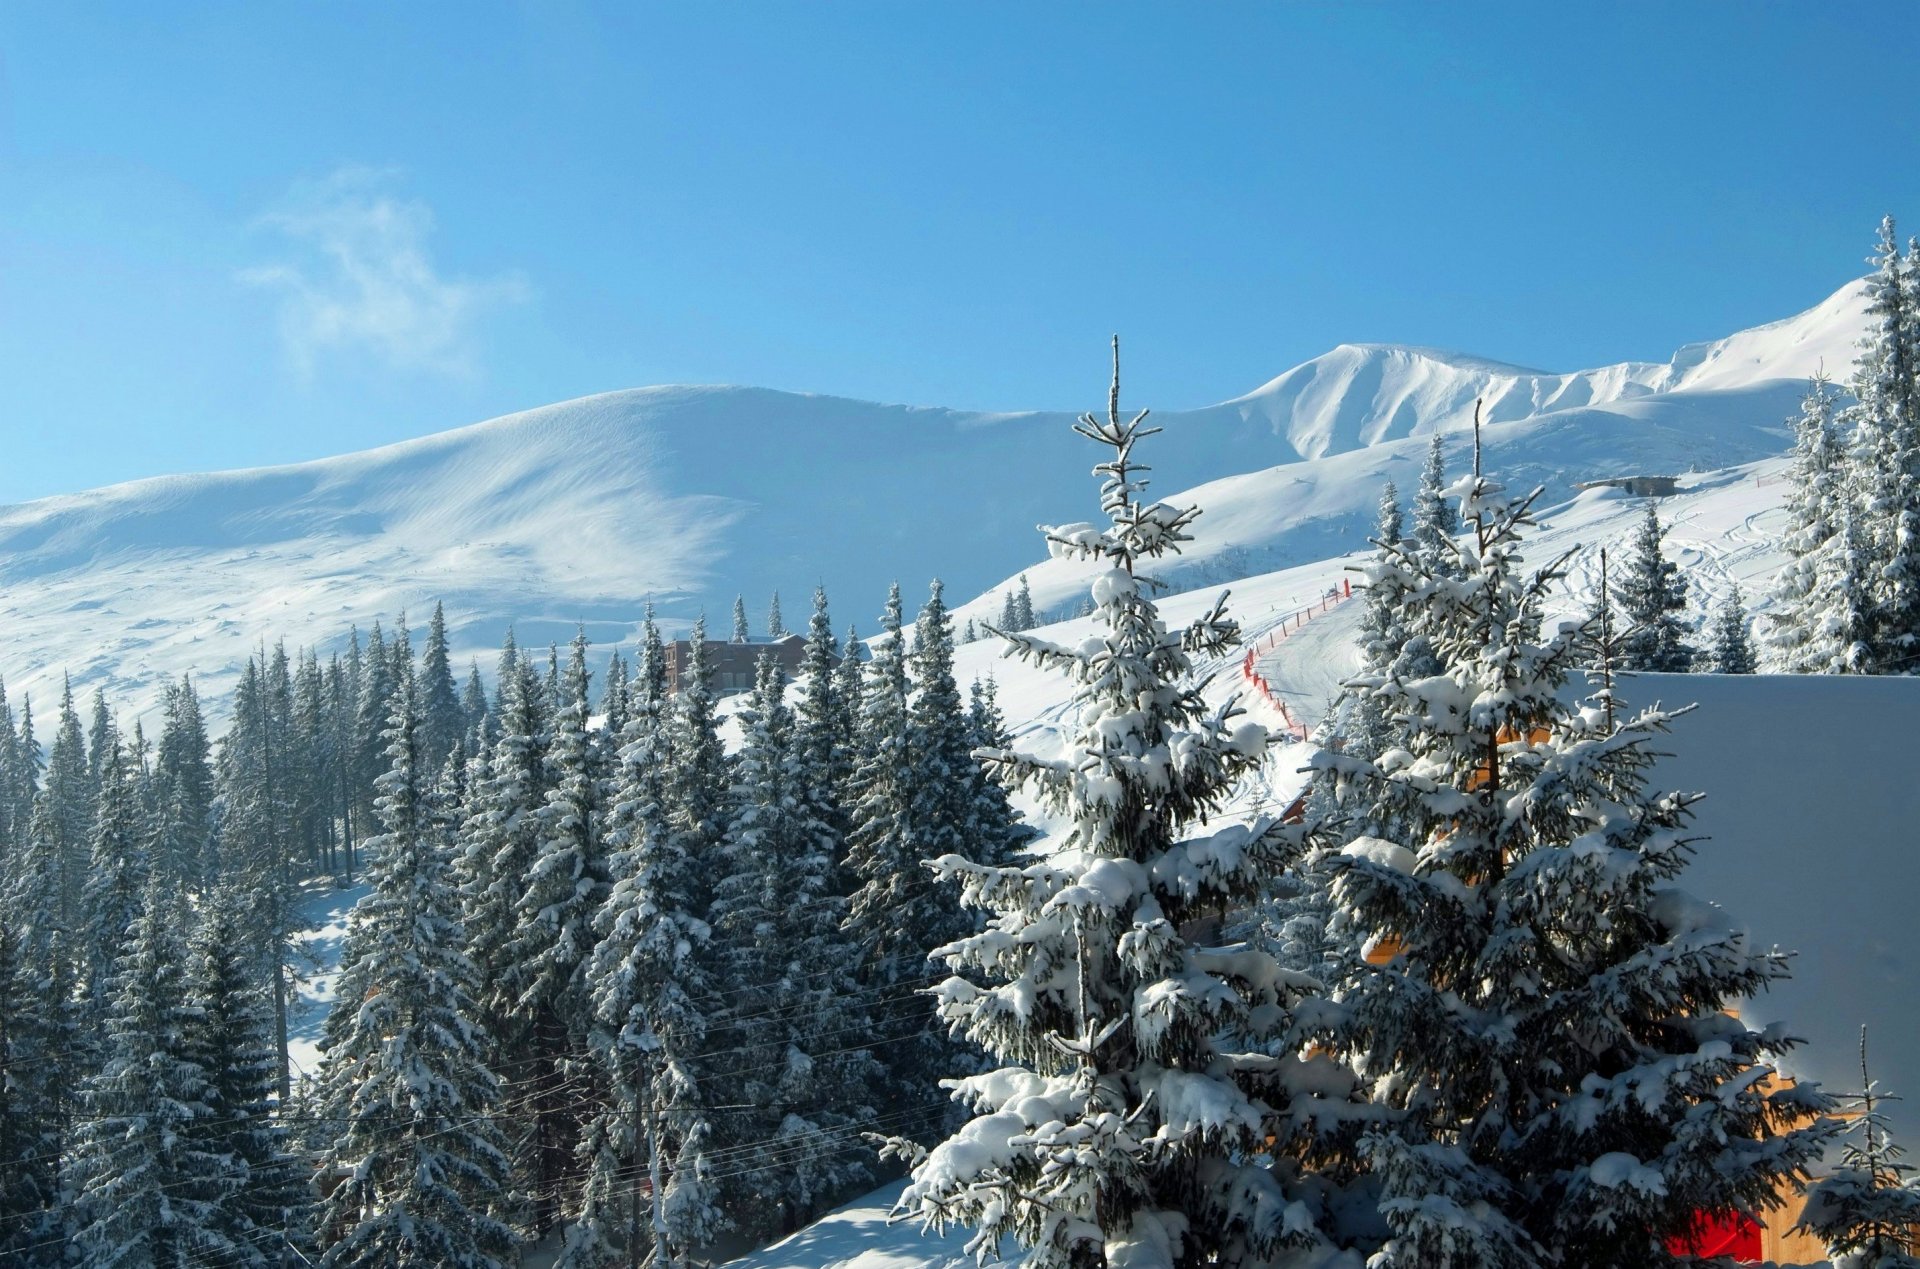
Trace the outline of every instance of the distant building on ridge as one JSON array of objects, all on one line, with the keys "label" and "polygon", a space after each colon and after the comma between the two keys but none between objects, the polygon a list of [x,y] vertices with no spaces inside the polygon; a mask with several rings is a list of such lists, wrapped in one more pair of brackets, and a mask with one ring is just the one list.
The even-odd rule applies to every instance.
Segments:
[{"label": "distant building on ridge", "polygon": [[[754,683],[758,664],[763,656],[771,655],[791,679],[796,678],[803,663],[805,640],[800,635],[790,633],[774,639],[755,638],[743,643],[709,638],[704,644],[706,656],[712,669],[712,686],[716,696],[726,696],[750,690]],[[692,654],[692,641],[682,639],[668,643],[664,649],[668,692],[679,690],[681,669],[688,664]]]}]

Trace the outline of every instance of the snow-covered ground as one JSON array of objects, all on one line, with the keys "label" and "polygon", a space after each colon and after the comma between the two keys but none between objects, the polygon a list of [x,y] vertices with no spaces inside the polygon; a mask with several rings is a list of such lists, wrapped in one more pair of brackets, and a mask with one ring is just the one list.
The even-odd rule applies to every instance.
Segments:
[{"label": "snow-covered ground", "polygon": [[310,881],[300,903],[303,931],[296,949],[296,988],[289,1012],[289,1055],[295,1080],[316,1075],[319,1069],[322,1027],[336,997],[335,987],[349,912],[369,890],[364,882],[343,889],[327,881]]},{"label": "snow-covered ground", "polygon": [[753,1254],[727,1263],[730,1269],[973,1269],[977,1261],[965,1251],[966,1231],[950,1232],[945,1238],[923,1233],[915,1223],[890,1223],[887,1216],[906,1184],[898,1181],[846,1205],[790,1237]]}]

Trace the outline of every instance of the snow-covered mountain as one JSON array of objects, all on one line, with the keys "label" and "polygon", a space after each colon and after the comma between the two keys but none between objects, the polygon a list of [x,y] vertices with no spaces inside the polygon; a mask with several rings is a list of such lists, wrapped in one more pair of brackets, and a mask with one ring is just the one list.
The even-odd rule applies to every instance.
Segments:
[{"label": "snow-covered mountain", "polygon": [[1432,349],[1386,344],[1346,344],[1288,371],[1254,391],[1202,414],[1229,414],[1264,424],[1302,459],[1315,459],[1470,424],[1477,401],[1488,423],[1504,423],[1573,411],[1616,407],[1654,395],[1742,390],[1777,381],[1803,382],[1820,371],[1843,378],[1864,322],[1865,294],[1857,281],[1802,314],[1714,341],[1687,345],[1664,363],[1627,362],[1565,374],[1544,372]]},{"label": "snow-covered mountain", "polygon": [[[46,707],[64,672],[139,710],[152,706],[162,681],[191,669],[210,679],[214,697],[258,640],[325,643],[406,609],[419,625],[436,599],[445,601],[457,651],[486,663],[509,622],[527,644],[566,639],[580,621],[598,643],[629,638],[648,599],[678,628],[703,609],[720,620],[740,592],[757,620],[777,588],[790,626],[803,622],[812,586],[826,584],[838,619],[871,628],[888,580],[899,578],[916,598],[928,577],[943,576],[956,599],[979,594],[1038,559],[1033,524],[1093,513],[1085,450],[1059,413],[993,414],[901,407],[749,388],[661,387],[593,396],[365,452],[291,466],[147,480],[0,508],[0,594],[9,633],[0,672]],[[1550,376],[1462,356],[1383,346],[1344,346],[1232,402],[1158,417],[1168,431],[1154,452],[1156,490],[1207,506],[1188,580],[1211,581],[1328,557],[1360,542],[1384,474],[1408,487],[1427,432],[1458,431],[1477,396],[1488,400],[1488,445],[1509,478],[1555,484],[1624,472],[1718,468],[1780,451],[1784,419],[1815,368],[1843,373],[1863,321],[1857,283],[1797,317],[1685,350],[1663,365],[1628,364]],[[1072,594],[1035,568],[1036,597],[1043,607]],[[997,592],[969,611],[997,614]]]}]

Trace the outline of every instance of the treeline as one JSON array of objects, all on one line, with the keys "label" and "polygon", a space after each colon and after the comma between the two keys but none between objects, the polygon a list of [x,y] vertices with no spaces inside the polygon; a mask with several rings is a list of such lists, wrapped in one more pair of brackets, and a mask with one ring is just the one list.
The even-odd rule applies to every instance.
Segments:
[{"label": "treeline", "polygon": [[[959,851],[1005,857],[1029,836],[970,751],[1006,742],[990,684],[964,695],[952,675],[953,630],[938,584],[911,628],[894,588],[869,660],[835,635],[819,594],[795,691],[765,658],[728,753],[698,627],[674,691],[651,613],[634,662],[614,654],[596,692],[584,637],[537,660],[506,641],[489,695],[474,669],[457,690],[439,609],[417,660],[404,621],[327,661],[278,648],[250,660],[235,693],[228,733],[213,744],[190,680],[168,690],[159,742],[121,734],[101,696],[86,729],[68,692],[44,763],[29,719],[0,715],[0,1264],[480,1264],[552,1233],[567,1264],[675,1263],[729,1229],[750,1240],[795,1228],[876,1174],[872,1135],[933,1138],[948,1115],[936,1080],[974,1062],[932,1015],[928,952],[975,929],[920,861]],[[292,1081],[286,1049],[304,890],[361,870],[371,891],[353,910],[316,1080]]]}]

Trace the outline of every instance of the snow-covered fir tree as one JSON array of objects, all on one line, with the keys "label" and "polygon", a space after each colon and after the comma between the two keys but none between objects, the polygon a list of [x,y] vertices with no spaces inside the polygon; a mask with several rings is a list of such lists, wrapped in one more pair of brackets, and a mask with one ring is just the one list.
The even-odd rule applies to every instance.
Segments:
[{"label": "snow-covered fir tree", "polygon": [[693,861],[691,874],[703,887],[694,896],[702,912],[711,897],[711,888],[721,871],[731,777],[726,751],[719,734],[710,658],[706,651],[705,617],[697,619],[689,639],[689,653],[669,705],[666,727],[667,763],[666,808],[671,831],[679,836],[681,850]]},{"label": "snow-covered fir tree", "polygon": [[605,832],[610,855],[611,891],[594,919],[599,939],[585,972],[591,1012],[590,1044],[612,1095],[583,1129],[580,1151],[583,1180],[581,1213],[567,1239],[564,1264],[583,1267],[612,1264],[619,1249],[651,1245],[654,1265],[680,1269],[692,1249],[709,1243],[726,1225],[706,1156],[714,1133],[707,1107],[720,1090],[701,1074],[713,985],[706,946],[710,931],[698,898],[704,891],[685,835],[674,830],[669,813],[666,676],[663,644],[649,609]]},{"label": "snow-covered fir tree", "polygon": [[467,950],[478,970],[475,1017],[500,1055],[521,1051],[527,1020],[518,1008],[519,989],[512,979],[511,953],[519,922],[518,905],[540,851],[543,832],[538,814],[551,787],[547,758],[550,729],[537,670],[526,658],[502,653],[505,681],[497,718],[498,736],[471,793],[473,809],[460,826],[457,867],[462,901],[462,925],[469,940]]},{"label": "snow-covered fir tree", "polygon": [[1903,1161],[1904,1151],[1892,1138],[1884,1104],[1891,1096],[1879,1089],[1868,1072],[1865,1027],[1861,1036],[1862,1091],[1847,1108],[1852,1112],[1838,1167],[1812,1184],[1798,1225],[1825,1243],[1838,1269],[1920,1269],[1920,1184],[1916,1184],[1913,1167]]},{"label": "snow-covered fir tree", "polygon": [[209,1147],[194,1123],[211,1115],[209,1077],[195,1060],[190,1029],[194,1014],[186,993],[187,951],[179,933],[186,907],[176,887],[157,874],[147,883],[138,917],[128,929],[112,987],[102,1067],[85,1081],[69,1157],[69,1190],[76,1195],[73,1215],[75,1262],[86,1269],[177,1269],[210,1264],[247,1264],[246,1249],[232,1241],[224,1211],[240,1181],[229,1155]]},{"label": "snow-covered fir tree", "polygon": [[151,868],[148,852],[149,827],[142,821],[141,810],[118,734],[108,735],[101,767],[87,873],[81,892],[87,966],[81,982],[84,999],[104,1005],[126,935],[140,912]]},{"label": "snow-covered fir tree", "polygon": [[1871,562],[1872,632],[1868,640],[1874,664],[1894,672],[1910,672],[1920,647],[1920,312],[1916,312],[1914,273],[1920,266],[1920,249],[1902,256],[1891,216],[1883,220],[1866,294],[1869,325],[1850,381],[1856,404],[1846,412],[1852,427],[1851,464],[1859,527]]},{"label": "snow-covered fir tree", "polygon": [[779,593],[775,590],[770,599],[766,626],[768,639],[780,639],[788,633],[784,625],[781,609]]},{"label": "snow-covered fir tree", "polygon": [[1781,545],[1789,559],[1773,582],[1773,608],[1767,642],[1771,662],[1790,673],[1824,672],[1833,657],[1825,635],[1824,608],[1833,574],[1833,543],[1847,495],[1844,485],[1846,457],[1835,421],[1835,393],[1824,380],[1814,379],[1795,419],[1791,421],[1795,444],[1785,478],[1787,489]]},{"label": "snow-covered fir tree", "polygon": [[0,897],[0,1265],[60,1264],[63,1250],[58,1231],[61,1204],[57,1165],[62,1148],[62,1109],[58,1102],[59,1085],[50,1078],[61,1064],[62,1028],[54,1025],[59,1004],[48,1000],[41,972],[29,959],[25,914],[16,911],[21,891],[12,887]]},{"label": "snow-covered fir tree", "polygon": [[[1363,673],[1388,674],[1408,644],[1408,632],[1393,601],[1397,597],[1384,589],[1363,591],[1360,639]],[[1394,746],[1397,727],[1386,714],[1384,700],[1363,692],[1355,699],[1346,739],[1346,751],[1374,758]],[[1388,479],[1382,490],[1373,540],[1381,553],[1399,549],[1403,535],[1403,516],[1395,483]],[[1437,443],[1432,456],[1438,458]]]},{"label": "snow-covered fir tree", "polygon": [[974,861],[996,865],[1014,863],[1022,849],[1037,836],[1037,831],[1024,821],[1013,807],[999,769],[971,757],[978,750],[1005,751],[1012,743],[998,700],[996,683],[990,678],[970,684],[967,723],[970,759],[964,772],[969,791],[968,839],[964,848]]},{"label": "snow-covered fir tree", "polygon": [[517,1179],[533,1199],[529,1228],[540,1238],[577,1198],[571,1167],[577,1142],[585,1065],[585,1003],[580,970],[594,947],[593,920],[608,891],[607,859],[600,837],[606,798],[597,736],[590,728],[590,688],[583,631],[573,641],[551,730],[545,804],[531,812],[538,838],[534,856],[520,880],[512,927],[501,965],[502,983],[525,1038],[513,1054],[527,1124],[523,1137],[514,1142]]},{"label": "snow-covered fir tree", "polygon": [[856,972],[859,950],[840,929],[846,902],[836,892],[835,832],[809,784],[810,766],[795,743],[793,714],[785,699],[785,677],[774,658],[762,657],[750,701],[740,716],[743,732],[725,842],[725,874],[716,889],[711,921],[726,1008],[708,1029],[708,1062],[735,1104],[718,1126],[730,1166],[721,1172],[739,1224],[758,1233],[790,1233],[870,1174],[871,1154],[856,1133],[876,1115],[868,1097],[882,1070],[863,1042],[874,1037],[872,1010],[895,1002],[891,995],[864,996]]},{"label": "snow-covered fir tree", "polygon": [[1676,565],[1664,557],[1662,550],[1665,529],[1660,523],[1655,504],[1650,500],[1613,590],[1627,627],[1619,639],[1619,667],[1625,670],[1678,673],[1691,670],[1696,652],[1686,640],[1691,631],[1685,622],[1687,584]]},{"label": "snow-covered fir tree", "polygon": [[308,1170],[291,1154],[283,1127],[273,1118],[278,1075],[271,1002],[258,977],[258,957],[245,945],[244,896],[233,887],[221,885],[205,899],[194,927],[186,982],[188,1052],[206,1076],[205,1116],[186,1127],[206,1152],[225,1158],[233,1187],[220,1204],[218,1220],[226,1239],[240,1252],[235,1259],[216,1263],[251,1266],[297,1265],[306,1261],[311,1250],[305,1225],[310,1202]]},{"label": "snow-covered fir tree", "polygon": [[318,1260],[325,1269],[494,1269],[513,1248],[512,1232],[494,1214],[507,1164],[494,1115],[500,1101],[500,1084],[485,1062],[473,998],[475,967],[467,957],[446,837],[429,802],[418,704],[411,674],[396,683],[387,731],[389,767],[379,782],[378,814],[385,833],[368,844],[370,893],[351,912],[350,964],[341,973],[357,990],[335,1007],[348,1017],[327,1050],[322,1073],[321,1114],[339,1126],[321,1161],[319,1228],[337,1237]]},{"label": "snow-covered fir tree", "polygon": [[921,862],[937,853],[923,850],[916,834],[923,826],[915,814],[914,801],[922,781],[911,710],[911,686],[900,587],[892,584],[867,672],[856,729],[856,761],[850,781],[848,867],[858,883],[848,908],[847,927],[859,947],[867,982],[883,988],[923,982],[928,976],[924,954],[934,945],[920,942],[921,922],[948,920],[944,899],[931,885]]},{"label": "snow-covered fir tree", "polygon": [[1456,485],[1467,526],[1457,572],[1442,574],[1418,551],[1399,551],[1369,568],[1369,585],[1393,593],[1441,658],[1439,674],[1416,681],[1366,675],[1353,686],[1381,694],[1411,728],[1403,748],[1376,761],[1325,752],[1315,760],[1381,829],[1353,838],[1337,858],[1336,900],[1389,960],[1353,983],[1345,1048],[1403,1119],[1364,1142],[1392,1236],[1370,1265],[1457,1269],[1554,1264],[1635,1267],[1676,1263],[1666,1240],[1687,1234],[1699,1212],[1753,1214],[1778,1203],[1781,1183],[1799,1178],[1823,1145],[1822,1125],[1793,1126],[1825,1108],[1817,1092],[1767,1086],[1768,1065],[1789,1041],[1748,1029],[1724,1010],[1787,973],[1782,955],[1757,950],[1716,911],[1672,887],[1694,850],[1687,823],[1694,796],[1648,789],[1651,749],[1672,716],[1652,710],[1613,728],[1602,711],[1567,706],[1561,692],[1583,635],[1571,622],[1541,639],[1539,612],[1567,557],[1527,572],[1519,551],[1533,496],[1515,499],[1478,474]]},{"label": "snow-covered fir tree", "polygon": [[1702,667],[1706,672],[1722,674],[1753,674],[1757,668],[1757,660],[1749,632],[1749,617],[1741,590],[1736,584],[1727,593],[1716,608],[1709,629],[1710,645],[1702,652]]},{"label": "snow-covered fir tree", "polygon": [[744,597],[737,595],[733,607],[733,621],[731,643],[742,644],[750,642],[750,634]]},{"label": "snow-covered fir tree", "polygon": [[1004,598],[997,629],[1003,632],[1018,632],[1033,629],[1038,623],[1033,607],[1029,584],[1025,573],[1017,578],[1017,586],[1009,591]]},{"label": "snow-covered fir tree", "polygon": [[436,601],[419,670],[419,689],[422,705],[424,750],[430,770],[438,770],[460,742],[466,730],[462,709],[451,669],[444,606]]},{"label": "snow-covered fir tree", "polygon": [[1445,461],[1441,436],[1436,432],[1431,438],[1413,505],[1412,535],[1417,549],[1443,571],[1452,565],[1455,557],[1451,542],[1460,529],[1457,511],[1453,502],[1446,495]]},{"label": "snow-covered fir tree", "polygon": [[988,914],[988,927],[941,950],[955,974],[937,988],[942,1016],[1004,1065],[950,1084],[976,1117],[918,1162],[900,1208],[936,1226],[973,1226],[982,1255],[1008,1237],[1034,1269],[1271,1264],[1288,1252],[1325,1251],[1326,1188],[1301,1172],[1334,1156],[1353,1080],[1327,1057],[1303,1057],[1304,1040],[1290,1006],[1309,984],[1250,947],[1198,947],[1180,934],[1185,921],[1249,904],[1298,848],[1298,831],[1271,821],[1202,827],[1266,754],[1267,731],[1205,702],[1191,676],[1190,655],[1220,656],[1238,635],[1219,603],[1185,632],[1167,630],[1152,601],[1145,569],[1186,542],[1196,511],[1147,501],[1134,447],[1153,430],[1119,414],[1117,370],[1105,420],[1083,415],[1077,429],[1110,451],[1098,468],[1108,525],[1068,524],[1045,530],[1053,555],[1094,563],[1095,635],[1073,648],[1010,634],[1010,652],[1072,679],[1079,721],[1066,755],[1050,760],[1004,751],[989,755],[1073,825],[1064,849],[1050,860],[990,867],[948,855],[935,868],[962,883],[965,903]]}]

